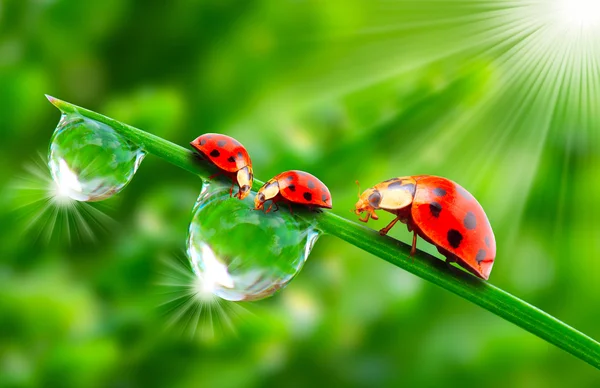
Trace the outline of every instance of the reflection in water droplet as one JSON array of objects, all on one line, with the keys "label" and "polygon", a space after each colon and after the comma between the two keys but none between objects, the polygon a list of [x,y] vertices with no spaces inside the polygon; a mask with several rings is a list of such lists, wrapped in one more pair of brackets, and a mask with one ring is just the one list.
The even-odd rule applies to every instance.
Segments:
[{"label": "reflection in water droplet", "polygon": [[301,269],[319,235],[318,231],[310,223],[292,215],[286,209],[266,214],[260,211],[253,210],[253,195],[241,200],[230,197],[230,187],[216,184],[204,186],[195,206],[188,239],[188,254],[193,270],[202,282],[204,289],[224,299],[234,301],[246,301],[266,298],[287,285]]},{"label": "reflection in water droplet", "polygon": [[98,201],[106,199],[121,191],[133,177],[145,155],[143,151],[107,125],[75,114],[63,114],[51,140],[48,163],[54,180],[58,185],[60,194],[79,201]]}]

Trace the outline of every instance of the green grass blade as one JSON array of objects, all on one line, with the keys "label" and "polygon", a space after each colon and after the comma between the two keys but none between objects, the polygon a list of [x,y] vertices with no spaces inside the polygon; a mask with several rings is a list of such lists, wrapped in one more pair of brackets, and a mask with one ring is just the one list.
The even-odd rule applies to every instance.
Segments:
[{"label": "green grass blade", "polygon": [[[509,321],[568,352],[600,370],[600,343],[534,306],[490,284],[444,262],[424,252],[418,251],[414,258],[409,258],[410,246],[386,236],[380,236],[378,232],[357,223],[341,217],[330,211],[315,215],[320,229],[391,263],[462,297]],[[101,122],[110,126],[133,142],[139,145],[149,153],[160,157],[173,164],[205,179],[215,171],[206,164],[198,162],[192,151],[149,133],[97,113],[48,96],[48,99],[64,113],[77,113],[85,117]],[[264,183],[255,179],[253,189],[257,189]]]}]

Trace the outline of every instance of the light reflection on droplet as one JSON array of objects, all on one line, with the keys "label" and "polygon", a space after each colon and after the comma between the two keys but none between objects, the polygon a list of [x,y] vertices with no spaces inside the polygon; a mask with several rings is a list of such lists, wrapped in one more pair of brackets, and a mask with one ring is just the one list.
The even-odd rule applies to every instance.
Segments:
[{"label": "light reflection on droplet", "polygon": [[52,176],[58,187],[58,193],[78,201],[98,201],[106,199],[121,191],[129,183],[144,157],[144,152],[110,127],[106,125],[75,114],[64,114],[61,119],[53,135],[49,150],[48,163]]},{"label": "light reflection on droplet", "polygon": [[78,181],[77,176],[69,167],[64,159],[59,160],[58,168],[53,175],[61,178],[59,183],[57,183],[57,194],[60,196],[68,196],[74,199],[85,200],[77,198],[78,194],[82,192],[82,188],[80,182]]},{"label": "light reflection on droplet", "polygon": [[195,247],[199,248],[199,258],[195,249],[193,256],[194,263],[198,263],[198,260],[202,260],[202,272],[198,264],[192,267],[194,272],[199,278],[203,278],[210,279],[202,283],[204,284],[203,288],[213,292],[213,288],[217,285],[228,288],[232,288],[235,286],[232,278],[228,272],[227,266],[218,260],[213,251],[205,242],[198,242]]},{"label": "light reflection on droplet", "polygon": [[229,196],[229,186],[205,185],[198,199],[190,226],[188,242],[188,255],[194,272],[205,288],[220,298],[233,301],[246,301],[266,298],[287,285],[301,269],[319,235],[318,231],[309,222],[302,220],[286,211],[267,213],[253,210],[253,200],[252,195],[242,201]]}]

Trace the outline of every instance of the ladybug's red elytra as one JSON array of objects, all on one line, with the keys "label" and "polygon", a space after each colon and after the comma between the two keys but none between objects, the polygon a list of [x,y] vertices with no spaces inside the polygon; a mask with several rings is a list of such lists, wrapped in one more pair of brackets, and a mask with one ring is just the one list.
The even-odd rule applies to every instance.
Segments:
[{"label": "ladybug's red elytra", "polygon": [[271,205],[267,208],[265,212],[269,212],[274,205],[278,209],[277,202],[285,202],[306,205],[311,208],[317,207],[332,209],[332,204],[331,195],[328,188],[317,178],[309,173],[297,170],[291,170],[279,174],[271,179],[262,186],[255,197],[255,210],[263,209],[266,201],[271,200]]},{"label": "ladybug's red elytra", "polygon": [[239,190],[236,196],[240,199],[247,197],[251,190],[253,179],[252,163],[248,153],[242,144],[235,139],[225,135],[212,133],[208,133],[200,136],[190,143],[203,157],[212,163],[238,184]]},{"label": "ladybug's red elytra", "polygon": [[397,216],[389,225],[379,231],[384,236],[399,221],[406,224],[410,233],[414,231],[411,255],[416,251],[417,235],[437,247],[438,251],[446,257],[448,262],[456,261],[461,266],[477,276],[487,280],[492,269],[496,253],[496,246],[494,234],[488,219],[482,207],[472,195],[458,184],[448,179],[436,176],[420,175],[394,178],[378,184],[364,191],[355,206],[355,213],[360,216],[364,211],[368,214],[359,220],[367,222],[369,218],[379,219],[374,210],[385,210]]}]

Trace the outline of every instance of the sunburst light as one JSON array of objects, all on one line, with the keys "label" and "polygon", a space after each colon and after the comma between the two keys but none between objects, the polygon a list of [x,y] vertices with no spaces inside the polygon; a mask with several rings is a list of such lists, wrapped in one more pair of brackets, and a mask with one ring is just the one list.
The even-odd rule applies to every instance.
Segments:
[{"label": "sunburst light", "polygon": [[71,198],[67,188],[58,184],[52,179],[43,155],[39,155],[25,165],[24,173],[17,177],[11,188],[17,204],[16,209],[17,214],[24,222],[24,232],[30,233],[48,243],[55,237],[71,242],[74,240],[95,241],[97,233],[104,232],[116,224],[114,220],[99,209],[97,205],[76,201]]},{"label": "sunburst light", "polygon": [[236,323],[244,317],[250,314],[249,310],[236,303],[224,300],[214,295],[212,289],[213,283],[202,279],[191,270],[188,260],[182,255],[163,257],[162,262],[161,278],[157,285],[161,287],[161,291],[163,302],[158,307],[169,316],[167,323],[168,328],[178,327],[182,332],[186,332],[192,337],[198,334],[202,338],[208,340],[214,339],[222,332],[236,332]]}]

